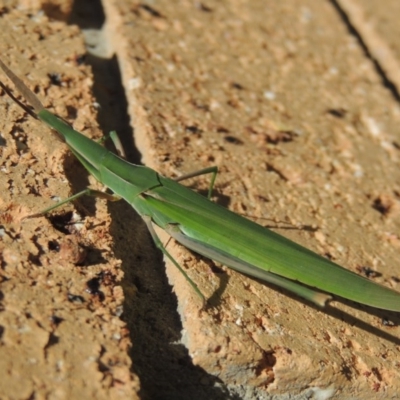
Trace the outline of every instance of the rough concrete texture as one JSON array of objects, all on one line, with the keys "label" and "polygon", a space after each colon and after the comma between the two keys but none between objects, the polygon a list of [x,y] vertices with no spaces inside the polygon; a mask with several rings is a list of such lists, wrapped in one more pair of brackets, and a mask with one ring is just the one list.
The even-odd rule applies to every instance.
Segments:
[{"label": "rough concrete texture", "polygon": [[[388,1],[384,10],[375,2],[255,1],[129,1],[103,0],[103,11],[97,1],[75,4],[67,25],[65,12],[46,3],[48,18],[39,11],[40,3],[2,2],[0,47],[3,60],[35,89],[46,105],[91,137],[100,137],[94,109],[99,108],[98,122],[103,131],[117,126],[131,160],[140,161],[169,177],[214,165],[220,168],[213,200],[270,228],[356,272],[400,291],[398,266],[400,188],[399,183],[400,113],[396,69],[400,55],[396,46],[395,0]],[[200,300],[176,268],[166,263],[167,275],[177,299],[170,295],[161,261],[138,217],[125,205],[83,200],[55,212],[57,216],[20,221],[22,217],[49,205],[54,196],[63,198],[92,182],[59,142],[4,96],[0,96],[1,167],[2,253],[1,372],[6,378],[0,384],[1,397],[16,398],[42,397],[133,398],[139,383],[129,369],[128,351],[141,382],[140,397],[155,399],[252,398],[378,399],[396,398],[399,388],[399,316],[338,299],[322,310],[278,290],[199,257],[170,241],[167,247],[208,298],[208,308],[202,311]],[[85,61],[91,64],[94,78],[82,62],[82,30],[92,54]],[[188,182],[195,190],[206,191],[208,176]],[[99,288],[88,293],[84,290],[95,278]],[[124,106],[130,115],[132,132],[127,124]],[[87,249],[86,258],[82,262],[80,248]],[[22,379],[26,385],[17,387],[13,382]],[[119,317],[124,295],[123,322]],[[133,141],[141,155],[133,151]]]}]

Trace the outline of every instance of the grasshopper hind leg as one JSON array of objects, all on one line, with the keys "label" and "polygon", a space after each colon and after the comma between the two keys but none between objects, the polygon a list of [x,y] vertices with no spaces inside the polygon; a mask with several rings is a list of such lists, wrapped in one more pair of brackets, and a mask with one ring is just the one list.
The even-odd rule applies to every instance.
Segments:
[{"label": "grasshopper hind leg", "polygon": [[159,248],[164,255],[174,264],[183,275],[188,282],[202,301],[203,307],[206,305],[206,301],[205,297],[201,292],[197,285],[193,281],[187,274],[179,264],[173,257],[166,249],[155,231],[150,217],[148,216],[142,216],[142,217],[146,224],[150,234],[157,248]]}]

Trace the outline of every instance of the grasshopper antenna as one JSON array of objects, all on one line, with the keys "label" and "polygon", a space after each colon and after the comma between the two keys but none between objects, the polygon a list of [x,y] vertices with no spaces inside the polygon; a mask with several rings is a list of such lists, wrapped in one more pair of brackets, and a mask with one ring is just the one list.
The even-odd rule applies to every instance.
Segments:
[{"label": "grasshopper antenna", "polygon": [[[0,60],[0,67],[8,77],[14,84],[16,88],[27,101],[34,109],[34,113],[36,114],[45,109],[43,105],[34,93],[27,87],[23,81],[19,78]],[[6,93],[10,94],[8,90],[6,89],[4,85],[0,85],[8,92]],[[18,104],[21,105],[21,104],[18,100]],[[15,99],[12,95],[13,99]]]}]

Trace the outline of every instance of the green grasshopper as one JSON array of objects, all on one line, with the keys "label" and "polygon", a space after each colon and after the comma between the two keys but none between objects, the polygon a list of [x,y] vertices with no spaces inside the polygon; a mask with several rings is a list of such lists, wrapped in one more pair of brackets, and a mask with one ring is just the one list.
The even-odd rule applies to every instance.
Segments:
[{"label": "green grasshopper", "polygon": [[[165,177],[150,168],[130,163],[75,130],[59,117],[46,110],[40,101],[14,73],[0,61],[0,66],[18,90],[33,107],[35,116],[57,132],[73,153],[88,171],[101,183],[111,190],[113,194],[96,191],[89,188],[50,208],[46,209],[43,213],[47,212],[82,195],[98,195],[114,200],[122,198],[130,204],[143,218],[156,245],[175,265],[182,273],[200,297],[205,300],[200,290],[162,244],[154,229],[154,224],[165,230],[170,236],[190,250],[251,276],[280,287],[320,306],[324,306],[331,298],[331,294],[360,303],[385,310],[400,311],[400,293],[375,283],[346,269],[315,253],[253,222],[226,209],[210,200],[211,193],[218,169],[214,166],[174,180]],[[180,184],[180,180],[207,173],[212,173],[209,195],[205,197]]]}]

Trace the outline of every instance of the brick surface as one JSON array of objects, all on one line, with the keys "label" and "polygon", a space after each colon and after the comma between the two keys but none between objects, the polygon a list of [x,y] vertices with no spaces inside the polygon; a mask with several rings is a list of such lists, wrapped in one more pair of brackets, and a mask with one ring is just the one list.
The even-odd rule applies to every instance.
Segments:
[{"label": "brick surface", "polygon": [[[374,13],[378,2],[332,2],[243,2],[238,0],[197,2],[187,0],[146,2],[103,0],[105,22],[99,18],[100,39],[79,12],[72,19],[80,28],[49,20],[28,8],[3,12],[0,23],[3,28],[2,58],[36,89],[49,106],[91,137],[99,136],[93,109],[107,110],[99,120],[104,131],[120,124],[124,143],[136,145],[143,163],[170,177],[216,164],[220,168],[214,200],[358,273],[376,271],[372,279],[400,291],[398,270],[399,226],[399,104],[393,65],[398,63],[393,11]],[[53,136],[32,131],[39,126],[1,96],[2,161],[4,194],[1,206],[11,225],[1,242],[5,277],[1,287],[5,312],[0,314],[6,356],[1,359],[0,368],[9,371],[10,381],[24,376],[25,387],[9,395],[10,399],[50,393],[62,397],[74,392],[93,398],[132,396],[139,384],[129,370],[128,353],[143,385],[143,395],[152,398],[357,398],[395,398],[399,389],[399,316],[338,300],[321,310],[284,293],[197,256],[169,241],[168,248],[209,299],[207,309],[202,311],[199,299],[179,272],[167,262],[167,275],[177,299],[177,307],[162,276],[163,266],[143,226],[125,205],[109,205],[110,218],[102,201],[96,214],[91,202],[79,240],[101,252],[102,262],[79,269],[70,265],[67,273],[50,259],[48,242],[63,242],[65,234],[56,231],[47,219],[31,220],[22,229],[18,218],[39,208],[55,194],[67,197],[67,181],[60,182],[65,167],[73,191],[80,185],[72,158],[54,146]],[[107,79],[96,79],[96,66],[103,65],[99,55],[92,56],[93,79],[86,67],[75,64],[83,52],[81,30],[85,31],[86,41],[101,42],[120,70],[123,96],[115,94]],[[111,270],[117,287],[105,289],[106,301],[97,303],[90,297],[82,308],[63,300],[67,291],[78,293],[88,279],[105,270]],[[35,367],[13,359],[21,329],[29,332],[22,353]],[[48,311],[65,303],[57,314],[66,320],[56,327],[42,320]],[[126,326],[114,313],[122,305],[121,268],[125,273],[123,284]],[[120,109],[125,101],[133,132],[121,125]],[[207,190],[206,177],[189,182],[195,190]],[[46,372],[46,378],[30,379],[32,369]],[[52,84],[49,77],[58,77],[61,73],[62,87]],[[59,376],[75,385],[54,385]],[[378,57],[382,42],[390,57]],[[90,90],[92,82],[96,93],[96,104]],[[30,285],[23,286],[29,268]],[[345,15],[359,38],[350,30]],[[23,240],[13,240],[16,231]]]}]

